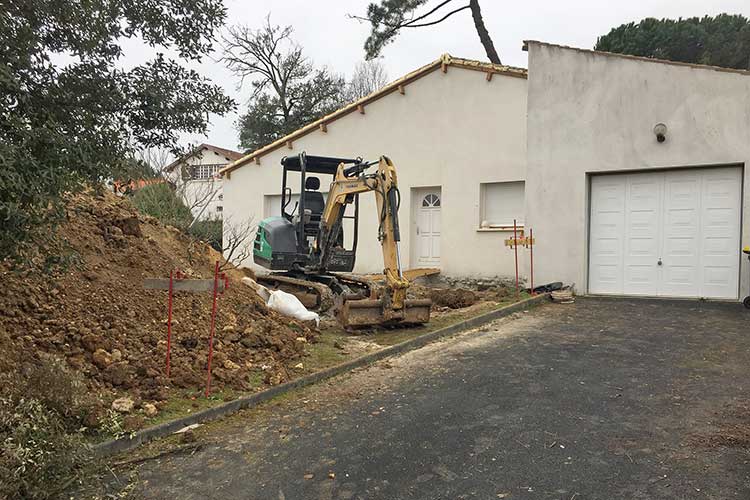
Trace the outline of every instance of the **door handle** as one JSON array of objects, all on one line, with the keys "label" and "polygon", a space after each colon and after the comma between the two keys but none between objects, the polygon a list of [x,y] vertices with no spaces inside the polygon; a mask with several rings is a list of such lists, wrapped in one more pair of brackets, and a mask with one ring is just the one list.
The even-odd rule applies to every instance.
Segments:
[{"label": "door handle", "polygon": [[420,234],[420,230],[418,225],[416,229],[416,234],[418,235]]},{"label": "door handle", "polygon": [[660,257],[657,263],[658,266],[662,266],[663,262],[662,264],[662,261]]}]

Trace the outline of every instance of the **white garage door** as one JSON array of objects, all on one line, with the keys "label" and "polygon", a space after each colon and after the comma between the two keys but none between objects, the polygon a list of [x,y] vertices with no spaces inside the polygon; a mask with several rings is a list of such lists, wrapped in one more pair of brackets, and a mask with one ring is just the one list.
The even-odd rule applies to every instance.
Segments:
[{"label": "white garage door", "polygon": [[736,299],[738,294],[740,250],[741,190],[741,168],[728,167],[631,174],[594,176],[591,181],[591,201],[589,263],[589,294],[605,294]]}]

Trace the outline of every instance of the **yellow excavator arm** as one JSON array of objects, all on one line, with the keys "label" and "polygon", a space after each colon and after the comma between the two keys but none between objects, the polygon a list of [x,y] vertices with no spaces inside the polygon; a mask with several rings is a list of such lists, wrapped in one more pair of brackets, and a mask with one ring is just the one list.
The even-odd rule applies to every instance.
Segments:
[{"label": "yellow excavator arm", "polygon": [[407,300],[406,293],[410,283],[403,275],[400,254],[400,231],[398,217],[398,210],[400,202],[396,169],[390,158],[383,156],[378,161],[377,171],[366,175],[364,171],[370,164],[363,163],[350,167],[340,164],[329,190],[328,198],[321,218],[318,245],[319,266],[325,269],[338,239],[346,206],[354,201],[356,195],[368,192],[375,193],[379,221],[378,236],[382,250],[385,280],[385,286],[381,289],[372,289],[369,299],[349,300],[343,296],[338,312],[343,323],[351,326],[392,322],[423,323],[429,321],[431,302],[427,300]]}]

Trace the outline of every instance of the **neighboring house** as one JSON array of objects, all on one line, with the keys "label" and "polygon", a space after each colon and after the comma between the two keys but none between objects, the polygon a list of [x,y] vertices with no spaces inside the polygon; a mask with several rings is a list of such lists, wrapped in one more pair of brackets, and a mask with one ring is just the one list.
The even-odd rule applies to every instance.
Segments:
[{"label": "neighboring house", "polygon": [[165,168],[165,177],[176,186],[177,190],[194,215],[202,220],[213,219],[222,219],[224,206],[222,188],[222,181],[218,173],[220,169],[243,156],[241,153],[207,144],[202,144]]},{"label": "neighboring house", "polygon": [[[523,226],[524,186],[526,163],[526,70],[456,58],[446,55],[362,99],[236,161],[222,171],[225,215],[239,221],[253,216],[256,221],[280,213],[282,170],[280,159],[305,151],[311,155],[342,157],[376,160],[383,154],[391,158],[398,170],[401,205],[399,216],[402,229],[401,256],[406,268],[439,267],[445,274],[457,276],[510,276],[514,272],[513,255],[502,242],[511,235],[514,218]],[[359,238],[355,272],[381,272],[383,267],[381,251],[377,236],[378,221],[374,194],[360,195]],[[321,191],[326,192],[332,177],[321,176]]]},{"label": "neighboring house", "polygon": [[[526,222],[533,228],[537,243],[534,250],[538,282],[558,280],[575,284],[578,293],[678,297],[699,297],[736,300],[748,293],[750,269],[740,246],[750,244],[750,204],[744,193],[750,192],[750,73],[743,71],[663,61],[576,49],[531,41],[524,44],[529,52],[528,159],[526,178]],[[661,142],[657,135],[655,125],[667,126]],[[485,254],[483,260],[490,263],[494,257]]]}]

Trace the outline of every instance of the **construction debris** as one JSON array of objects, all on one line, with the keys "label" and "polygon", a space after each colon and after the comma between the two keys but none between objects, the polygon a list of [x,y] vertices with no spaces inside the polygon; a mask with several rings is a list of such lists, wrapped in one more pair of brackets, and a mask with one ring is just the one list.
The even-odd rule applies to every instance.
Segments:
[{"label": "construction debris", "polygon": [[567,289],[552,291],[551,294],[551,298],[553,302],[563,304],[567,304],[574,303],[575,299],[572,289],[568,288]]}]

